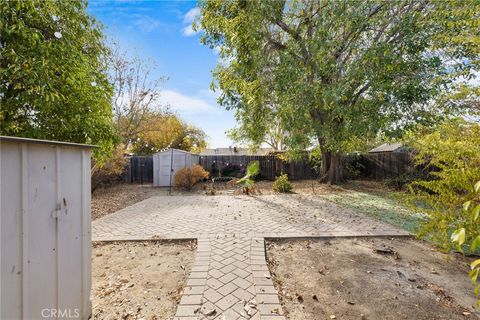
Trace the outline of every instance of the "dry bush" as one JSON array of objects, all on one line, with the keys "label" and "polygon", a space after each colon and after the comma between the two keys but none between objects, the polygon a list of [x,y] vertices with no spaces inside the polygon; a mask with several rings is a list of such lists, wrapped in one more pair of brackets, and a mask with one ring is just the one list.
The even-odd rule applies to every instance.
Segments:
[{"label": "dry bush", "polygon": [[92,168],[91,187],[92,192],[100,186],[107,187],[119,182],[122,181],[123,176],[128,159],[124,155],[123,149],[118,147],[101,167],[96,164],[94,164]]},{"label": "dry bush", "polygon": [[191,190],[194,185],[204,179],[208,178],[209,174],[201,165],[196,165],[190,168],[183,168],[177,171],[174,178],[174,186],[182,188],[186,190]]}]

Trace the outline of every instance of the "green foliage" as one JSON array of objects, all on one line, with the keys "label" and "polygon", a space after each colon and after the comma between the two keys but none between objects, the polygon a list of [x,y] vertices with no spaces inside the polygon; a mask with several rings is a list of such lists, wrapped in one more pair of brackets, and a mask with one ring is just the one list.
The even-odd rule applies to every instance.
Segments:
[{"label": "green foliage", "polygon": [[285,193],[289,193],[292,191],[293,187],[291,183],[288,178],[288,176],[287,174],[283,174],[275,178],[273,185],[273,190],[276,192]]},{"label": "green foliage", "polygon": [[402,173],[397,176],[385,179],[384,182],[385,186],[391,189],[399,191],[404,189],[407,185],[411,183],[415,180],[413,176],[409,173]]},{"label": "green foliage", "polygon": [[244,194],[252,194],[256,192],[255,180],[253,179],[259,174],[260,170],[260,166],[259,161],[254,161],[250,163],[247,167],[245,176],[240,179],[236,182],[236,185],[239,186]]},{"label": "green foliage", "polygon": [[[145,114],[142,120],[139,124],[138,133],[134,136],[137,138],[133,141],[131,151],[136,154],[149,155],[166,148],[174,148],[194,152],[201,152],[206,146],[206,134],[200,129],[186,123],[174,114],[162,112],[150,112]],[[121,120],[127,120],[125,117]]]},{"label": "green foliage", "polygon": [[[477,229],[473,230],[474,234],[467,234],[468,225],[460,228],[454,231],[451,236],[451,240],[456,246],[459,251],[463,252],[462,248],[467,238],[472,238],[470,248],[471,252],[476,252],[480,253],[480,227],[478,227],[480,224],[480,181],[477,181],[473,188],[473,198],[463,204],[463,211],[466,213],[467,223],[464,224],[477,224]],[[474,293],[476,297],[480,296],[480,284],[477,284],[480,271],[480,259],[477,259],[471,263],[471,271],[469,272],[469,276],[474,287]],[[478,300],[476,304],[480,306],[480,300]]]},{"label": "green foliage", "polygon": [[113,148],[115,136],[112,124],[111,100],[112,89],[107,79],[105,57],[108,51],[104,44],[101,28],[95,19],[86,12],[87,1],[55,1],[13,0],[0,2],[0,54],[1,58],[0,73],[0,101],[1,105],[0,118],[0,134],[5,135],[57,140],[101,145],[100,149],[96,151],[97,160],[104,158]]},{"label": "green foliage", "polygon": [[420,166],[416,166],[407,172],[403,172],[398,175],[397,176],[385,179],[384,182],[385,186],[391,189],[399,191],[406,191],[408,185],[409,185],[415,181],[424,181],[432,179],[429,172],[424,168]]},{"label": "green foliage", "polygon": [[322,160],[322,153],[320,149],[321,148],[315,148],[313,149],[312,149],[308,156],[309,163],[310,165],[316,173],[320,173]]},{"label": "green foliage", "polygon": [[418,152],[415,158],[416,163],[432,169],[431,176],[428,180],[413,181],[408,187],[411,203],[418,206],[420,210],[428,214],[429,218],[422,227],[420,236],[427,236],[433,241],[447,249],[451,248],[450,236],[453,231],[461,228],[465,228],[465,243],[471,243],[480,232],[480,224],[472,220],[468,211],[463,209],[463,204],[473,199],[476,193],[473,187],[476,181],[480,180],[480,125],[475,123],[469,123],[462,120],[457,120],[442,124],[433,131],[427,129],[418,131],[411,139],[411,144]]},{"label": "green foliage", "polygon": [[[333,157],[324,157],[324,167],[338,169],[338,155],[357,150],[360,143],[372,140],[380,133],[388,137],[401,135],[404,130],[418,123],[429,125],[436,123],[462,105],[458,104],[432,104],[432,99],[445,90],[451,92],[478,69],[479,39],[468,35],[478,35],[478,14],[480,7],[478,1],[344,1],[281,1],[205,0],[200,2],[202,15],[201,26],[204,31],[203,43],[220,51],[221,60],[214,72],[216,81],[212,86],[221,89],[219,103],[229,109],[235,109],[243,138],[247,137],[253,144],[261,144],[274,126],[279,126],[284,134],[283,142],[288,149],[305,150],[313,144],[318,144],[323,153],[331,153]],[[342,178],[336,172],[328,178]]]},{"label": "green foliage", "polygon": [[348,179],[352,179],[352,180],[360,177],[364,171],[365,169],[364,165],[361,163],[360,158],[361,156],[358,154],[352,154],[345,157],[344,156],[343,163],[345,174],[345,178]]}]

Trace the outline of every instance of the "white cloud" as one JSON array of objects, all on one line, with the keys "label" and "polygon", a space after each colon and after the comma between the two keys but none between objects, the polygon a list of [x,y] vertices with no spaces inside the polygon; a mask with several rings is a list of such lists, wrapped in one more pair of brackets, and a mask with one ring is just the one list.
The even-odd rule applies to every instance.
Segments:
[{"label": "white cloud", "polygon": [[182,33],[183,35],[189,37],[187,36],[192,36],[198,33],[199,32],[194,30],[192,25],[189,25],[187,26],[182,29]]},{"label": "white cloud", "polygon": [[191,9],[185,14],[184,19],[184,24],[191,24],[200,14],[200,8],[196,7]]},{"label": "white cloud", "polygon": [[200,30],[199,30],[194,31],[192,23],[196,20],[197,20],[200,15],[200,8],[196,7],[191,9],[186,13],[184,17],[183,22],[186,26],[185,25],[182,29],[182,34],[185,36],[192,36],[200,32]]},{"label": "white cloud", "polygon": [[181,114],[190,114],[210,112],[214,111],[214,107],[202,98],[194,97],[185,95],[173,90],[162,90],[160,95],[159,102],[163,105],[168,105],[173,111],[177,111]]}]

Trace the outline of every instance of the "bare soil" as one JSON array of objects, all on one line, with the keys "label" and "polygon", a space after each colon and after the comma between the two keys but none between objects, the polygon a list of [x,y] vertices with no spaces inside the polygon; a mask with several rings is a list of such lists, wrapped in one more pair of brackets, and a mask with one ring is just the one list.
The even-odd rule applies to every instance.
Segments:
[{"label": "bare soil", "polygon": [[172,319],[174,315],[194,259],[195,242],[154,242],[123,242],[94,244],[92,250],[92,291],[91,295],[93,311],[93,319],[136,319],[155,320]]},{"label": "bare soil", "polygon": [[469,259],[459,255],[448,255],[436,251],[421,241],[404,238],[400,239],[371,238],[367,239],[344,239],[292,241],[269,241],[267,245],[269,266],[287,318],[296,320],[337,319],[463,319],[480,319],[479,309],[474,309],[475,300],[472,286],[467,275]]},{"label": "bare soil", "polygon": [[92,221],[106,215],[113,213],[119,210],[151,197],[163,193],[162,189],[155,188],[151,185],[130,184],[122,183],[106,188],[99,188],[94,191],[91,197],[91,209]]}]

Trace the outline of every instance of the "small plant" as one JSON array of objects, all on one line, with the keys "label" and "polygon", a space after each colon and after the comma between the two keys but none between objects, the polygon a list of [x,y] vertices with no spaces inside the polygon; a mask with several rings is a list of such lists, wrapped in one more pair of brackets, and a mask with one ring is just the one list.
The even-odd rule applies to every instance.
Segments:
[{"label": "small plant", "polygon": [[275,178],[273,185],[273,190],[276,192],[285,193],[289,193],[292,191],[293,187],[291,183],[288,178],[288,176],[287,174],[283,174]]},{"label": "small plant", "polygon": [[248,195],[258,193],[258,191],[255,185],[255,182],[253,178],[259,174],[260,170],[260,166],[259,161],[253,161],[247,166],[246,175],[237,181],[236,182],[236,186],[240,187],[243,193]]},{"label": "small plant", "polygon": [[191,190],[194,185],[199,182],[203,180],[208,178],[209,174],[201,165],[196,165],[190,168],[183,168],[177,171],[174,178],[174,186],[182,188],[186,190]]}]

